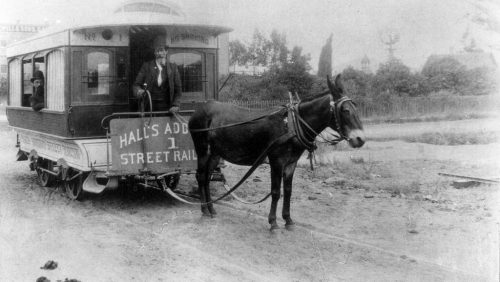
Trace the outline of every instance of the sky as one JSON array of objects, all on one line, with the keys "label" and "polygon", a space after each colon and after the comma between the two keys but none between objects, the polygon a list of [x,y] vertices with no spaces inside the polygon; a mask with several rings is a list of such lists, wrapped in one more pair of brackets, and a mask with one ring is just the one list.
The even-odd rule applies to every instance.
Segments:
[{"label": "sky", "polygon": [[[312,55],[310,63],[313,69],[317,69],[319,54],[329,35],[333,34],[333,70],[340,70],[349,65],[358,67],[361,59],[366,55],[370,59],[372,71],[388,58],[388,53],[382,39],[391,33],[399,33],[400,39],[395,46],[395,56],[415,70],[419,70],[431,54],[440,54],[455,53],[463,49],[462,37],[467,30],[470,38],[474,38],[478,46],[488,52],[492,52],[500,63],[500,0],[377,0],[244,0],[168,0],[179,5],[188,17],[214,24],[227,26],[235,29],[230,34],[230,40],[238,39],[249,44],[255,28],[267,35],[274,29],[286,35],[290,50],[294,46],[303,47],[303,53]],[[1,0],[0,22],[5,23],[19,21],[25,23],[38,23],[45,22],[63,24],[68,21],[75,21],[83,17],[97,17],[104,16],[104,11],[112,10],[123,0]]]}]

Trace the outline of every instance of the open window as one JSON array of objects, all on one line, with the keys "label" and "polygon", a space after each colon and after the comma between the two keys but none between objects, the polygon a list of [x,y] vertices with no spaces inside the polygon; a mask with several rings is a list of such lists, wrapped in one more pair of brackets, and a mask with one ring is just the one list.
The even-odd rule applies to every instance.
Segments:
[{"label": "open window", "polygon": [[22,63],[22,89],[21,106],[24,107],[28,107],[30,106],[29,99],[32,95],[33,93],[33,86],[31,82],[31,78],[33,77],[33,60],[34,54],[31,54],[24,57],[23,56]]},{"label": "open window", "polygon": [[42,52],[44,53],[37,53],[34,57],[33,62],[34,60],[34,71],[42,71],[44,74],[45,76],[46,72],[46,68],[45,59],[46,52]]},{"label": "open window", "polygon": [[[11,98],[10,96],[11,105],[15,106],[30,107],[30,98],[34,93],[34,87],[31,81],[35,72],[40,70],[46,77],[46,69],[45,56],[46,52],[40,52],[38,53],[28,54],[20,59],[11,61],[9,68],[10,83],[13,84],[10,91]],[[45,84],[43,84],[44,89],[44,93],[46,93],[45,88]],[[19,83],[19,91],[17,88],[17,83]],[[19,82],[17,80],[19,76]]]}]

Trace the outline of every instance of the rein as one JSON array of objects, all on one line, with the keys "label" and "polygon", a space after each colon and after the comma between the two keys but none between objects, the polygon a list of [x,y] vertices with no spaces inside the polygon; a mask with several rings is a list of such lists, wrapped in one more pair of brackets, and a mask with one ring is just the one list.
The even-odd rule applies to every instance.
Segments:
[{"label": "rein", "polygon": [[232,127],[247,124],[249,124],[256,121],[267,117],[274,114],[280,113],[284,109],[280,109],[278,110],[277,110],[268,114],[263,115],[250,120],[240,122],[236,123],[228,124],[216,127],[205,128],[201,129],[189,129],[190,132],[194,132],[196,133],[201,132],[205,132]]},{"label": "rein", "polygon": [[[192,205],[206,205],[218,202],[234,192],[257,168],[263,161],[269,152],[275,145],[283,143],[296,136],[299,142],[309,151],[309,157],[312,165],[313,152],[317,149],[314,138],[310,142],[300,124],[304,125],[309,132],[315,136],[320,136],[300,115],[298,109],[300,103],[295,103],[291,102],[283,108],[288,111],[288,121],[289,131],[272,141],[259,156],[254,162],[250,168],[240,180],[230,189],[225,186],[227,192],[216,199],[208,202],[195,203],[181,198],[166,185],[164,178],[160,179],[161,185],[165,192],[181,202]],[[334,114],[336,130],[339,133],[339,137],[333,140],[327,140],[322,137],[329,144],[334,145],[343,140],[349,140],[349,138],[342,134],[340,122],[340,108],[343,103],[352,100],[344,96],[335,102],[330,95],[330,115],[329,120],[331,120],[331,115]],[[190,132],[206,132],[250,123],[283,111],[281,108],[280,110],[246,121],[219,126],[218,127],[198,129],[190,129]],[[241,202],[248,204],[256,204],[265,201],[272,193],[268,193],[265,197],[258,201],[252,203],[244,201],[233,195],[234,198]],[[183,121],[184,119],[174,113],[179,120]]]},{"label": "rein", "polygon": [[[282,135],[269,144],[263,152],[259,156],[254,162],[251,167],[242,178],[241,180],[230,189],[224,194],[216,199],[208,202],[203,202],[199,203],[191,202],[181,198],[170,189],[164,182],[164,178],[161,179],[162,185],[164,187],[164,191],[176,199],[184,203],[192,205],[206,205],[218,202],[219,201],[231,194],[251,175],[264,160],[267,154],[274,146],[274,145],[279,144],[285,142],[295,136],[290,132],[289,132]],[[262,202],[268,198],[272,194],[270,193],[262,199],[251,204],[254,204]]]}]

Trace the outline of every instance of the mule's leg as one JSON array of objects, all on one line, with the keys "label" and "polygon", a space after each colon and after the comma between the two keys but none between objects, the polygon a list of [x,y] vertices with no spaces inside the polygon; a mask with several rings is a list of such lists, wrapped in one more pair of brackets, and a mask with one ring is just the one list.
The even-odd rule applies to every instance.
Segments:
[{"label": "mule's leg", "polygon": [[[196,173],[196,178],[198,183],[198,187],[200,198],[201,203],[207,202],[206,192],[205,187],[205,178],[206,173],[204,168],[202,169],[198,169]],[[208,209],[206,204],[201,204],[201,207],[202,215],[206,216],[210,216],[210,213]]]},{"label": "mule's leg", "polygon": [[283,201],[282,216],[286,223],[285,226],[288,230],[293,229],[294,223],[290,215],[290,203],[292,192],[292,184],[294,173],[296,166],[297,162],[295,162],[295,163],[287,165],[284,170],[283,175],[284,173],[283,185],[284,197]]},{"label": "mule's leg", "polygon": [[279,227],[276,221],[276,213],[278,200],[280,199],[280,189],[282,178],[282,169],[281,165],[271,163],[271,191],[272,199],[270,211],[268,218],[269,224],[271,224],[271,231],[279,228]]},{"label": "mule's leg", "polygon": [[[219,163],[220,157],[212,155],[211,155],[208,161],[207,168],[207,178],[205,187],[205,193],[207,201],[208,202],[212,201],[211,197],[210,188],[210,180],[212,173]],[[207,206],[209,211],[213,218],[216,215],[216,211],[213,207],[213,203],[209,203]]]},{"label": "mule's leg", "polygon": [[[205,188],[207,185],[208,166],[209,156],[207,155],[203,155],[205,156],[198,156],[198,168],[196,174],[196,178],[198,183],[198,187],[200,196],[200,201],[203,203],[208,201]],[[205,216],[210,216],[210,212],[206,204],[202,204],[201,207],[202,214]]]},{"label": "mule's leg", "polygon": [[[207,182],[208,168],[208,163],[210,156],[209,151],[208,134],[205,132],[201,133],[196,133],[192,136],[194,143],[195,150],[197,155],[197,164],[196,179],[198,183],[198,192],[200,196],[200,202],[207,202],[206,191],[205,187]],[[201,204],[201,208],[202,214],[206,216],[210,216],[210,213],[206,205]],[[208,125],[200,125],[199,128],[208,128]]]}]

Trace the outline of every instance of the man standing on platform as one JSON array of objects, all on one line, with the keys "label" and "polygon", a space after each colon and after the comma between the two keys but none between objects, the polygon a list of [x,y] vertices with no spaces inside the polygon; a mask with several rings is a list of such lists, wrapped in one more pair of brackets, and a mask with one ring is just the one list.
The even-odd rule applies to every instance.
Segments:
[{"label": "man standing on platform", "polygon": [[167,62],[168,46],[156,43],[155,46],[155,59],[144,63],[141,68],[135,80],[133,87],[134,93],[138,99],[145,99],[145,111],[150,109],[149,101],[144,94],[147,89],[150,92],[152,101],[152,107],[153,111],[164,111],[179,112],[180,100],[182,93],[182,85],[179,73],[176,64]]}]

